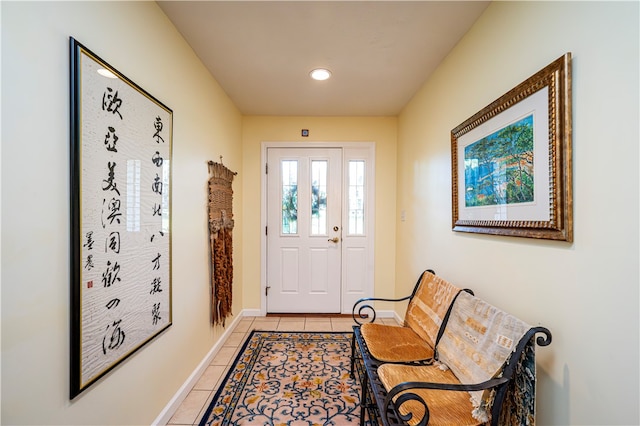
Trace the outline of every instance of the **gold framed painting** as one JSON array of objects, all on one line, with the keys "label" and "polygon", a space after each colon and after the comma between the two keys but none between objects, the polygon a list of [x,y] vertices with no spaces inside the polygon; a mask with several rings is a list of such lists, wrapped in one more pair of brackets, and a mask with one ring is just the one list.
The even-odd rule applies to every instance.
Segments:
[{"label": "gold framed painting", "polygon": [[571,242],[573,238],[572,197],[572,162],[571,53],[566,53],[459,125],[451,131],[452,175],[452,231],[559,240]]}]

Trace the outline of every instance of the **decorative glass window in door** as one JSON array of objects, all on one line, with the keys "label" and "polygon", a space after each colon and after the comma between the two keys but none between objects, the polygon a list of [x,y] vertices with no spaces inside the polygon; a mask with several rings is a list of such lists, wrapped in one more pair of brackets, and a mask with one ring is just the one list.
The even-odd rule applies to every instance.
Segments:
[{"label": "decorative glass window in door", "polygon": [[286,160],[281,162],[282,174],[282,186],[281,190],[282,196],[282,234],[297,234],[298,198],[298,164],[297,160]]},{"label": "decorative glass window in door", "polygon": [[348,192],[348,235],[364,235],[364,227],[365,213],[364,209],[365,179],[365,161],[361,160],[349,160]]},{"label": "decorative glass window in door", "polygon": [[326,160],[311,160],[311,235],[327,235],[327,168],[328,164]]}]

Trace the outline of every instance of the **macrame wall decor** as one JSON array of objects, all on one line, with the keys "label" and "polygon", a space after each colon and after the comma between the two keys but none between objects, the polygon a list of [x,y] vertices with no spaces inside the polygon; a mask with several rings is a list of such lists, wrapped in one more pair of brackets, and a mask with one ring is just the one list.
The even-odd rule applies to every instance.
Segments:
[{"label": "macrame wall decor", "polygon": [[232,232],[234,225],[232,209],[232,201],[233,197],[232,182],[234,177],[237,173],[231,171],[222,164],[222,156],[219,164],[210,160],[208,164],[210,177],[208,182],[209,196],[208,204],[211,265],[210,271],[211,275],[211,320],[214,325],[221,324],[224,328],[226,318],[232,315],[231,309],[232,303],[233,265],[232,250]]}]

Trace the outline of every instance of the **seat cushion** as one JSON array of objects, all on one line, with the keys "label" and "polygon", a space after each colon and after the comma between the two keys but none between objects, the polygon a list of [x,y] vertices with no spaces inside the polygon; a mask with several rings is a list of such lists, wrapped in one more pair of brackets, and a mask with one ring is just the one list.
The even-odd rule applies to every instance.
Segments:
[{"label": "seat cushion", "polygon": [[419,361],[433,358],[433,349],[418,335],[411,328],[373,323],[367,323],[360,326],[361,333],[366,343],[372,357],[378,360],[388,362],[404,362]]},{"label": "seat cushion", "polygon": [[[409,391],[420,396],[427,404],[430,416],[428,426],[475,426],[484,424],[472,416],[473,408],[469,393],[465,391],[450,391],[423,389],[417,389]],[[442,383],[460,383],[450,370],[442,370],[438,365],[422,366],[411,366],[392,364],[383,364],[377,370],[381,381],[387,392],[400,383],[416,381]],[[413,417],[409,421],[409,425],[416,425],[424,416],[425,411],[421,403],[413,401],[408,401],[397,409],[402,414],[412,413]]]},{"label": "seat cushion", "polygon": [[421,278],[421,281],[415,294],[408,306],[405,316],[405,325],[411,328],[431,346],[435,346],[436,339],[441,325],[449,307],[460,289],[441,278],[425,270]]}]

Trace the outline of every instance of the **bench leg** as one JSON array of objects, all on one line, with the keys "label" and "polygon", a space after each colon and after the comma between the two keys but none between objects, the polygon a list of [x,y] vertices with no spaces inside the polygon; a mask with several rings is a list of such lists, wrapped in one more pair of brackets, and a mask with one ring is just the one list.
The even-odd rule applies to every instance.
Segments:
[{"label": "bench leg", "polygon": [[355,331],[352,335],[351,344],[351,361],[350,372],[350,376],[353,380],[355,378],[354,373],[355,353]]},{"label": "bench leg", "polygon": [[362,374],[361,381],[362,388],[361,401],[361,409],[360,422],[360,426],[364,426],[365,422],[365,418],[366,410],[369,404],[367,396],[368,394],[367,390],[368,386],[368,374]]}]

